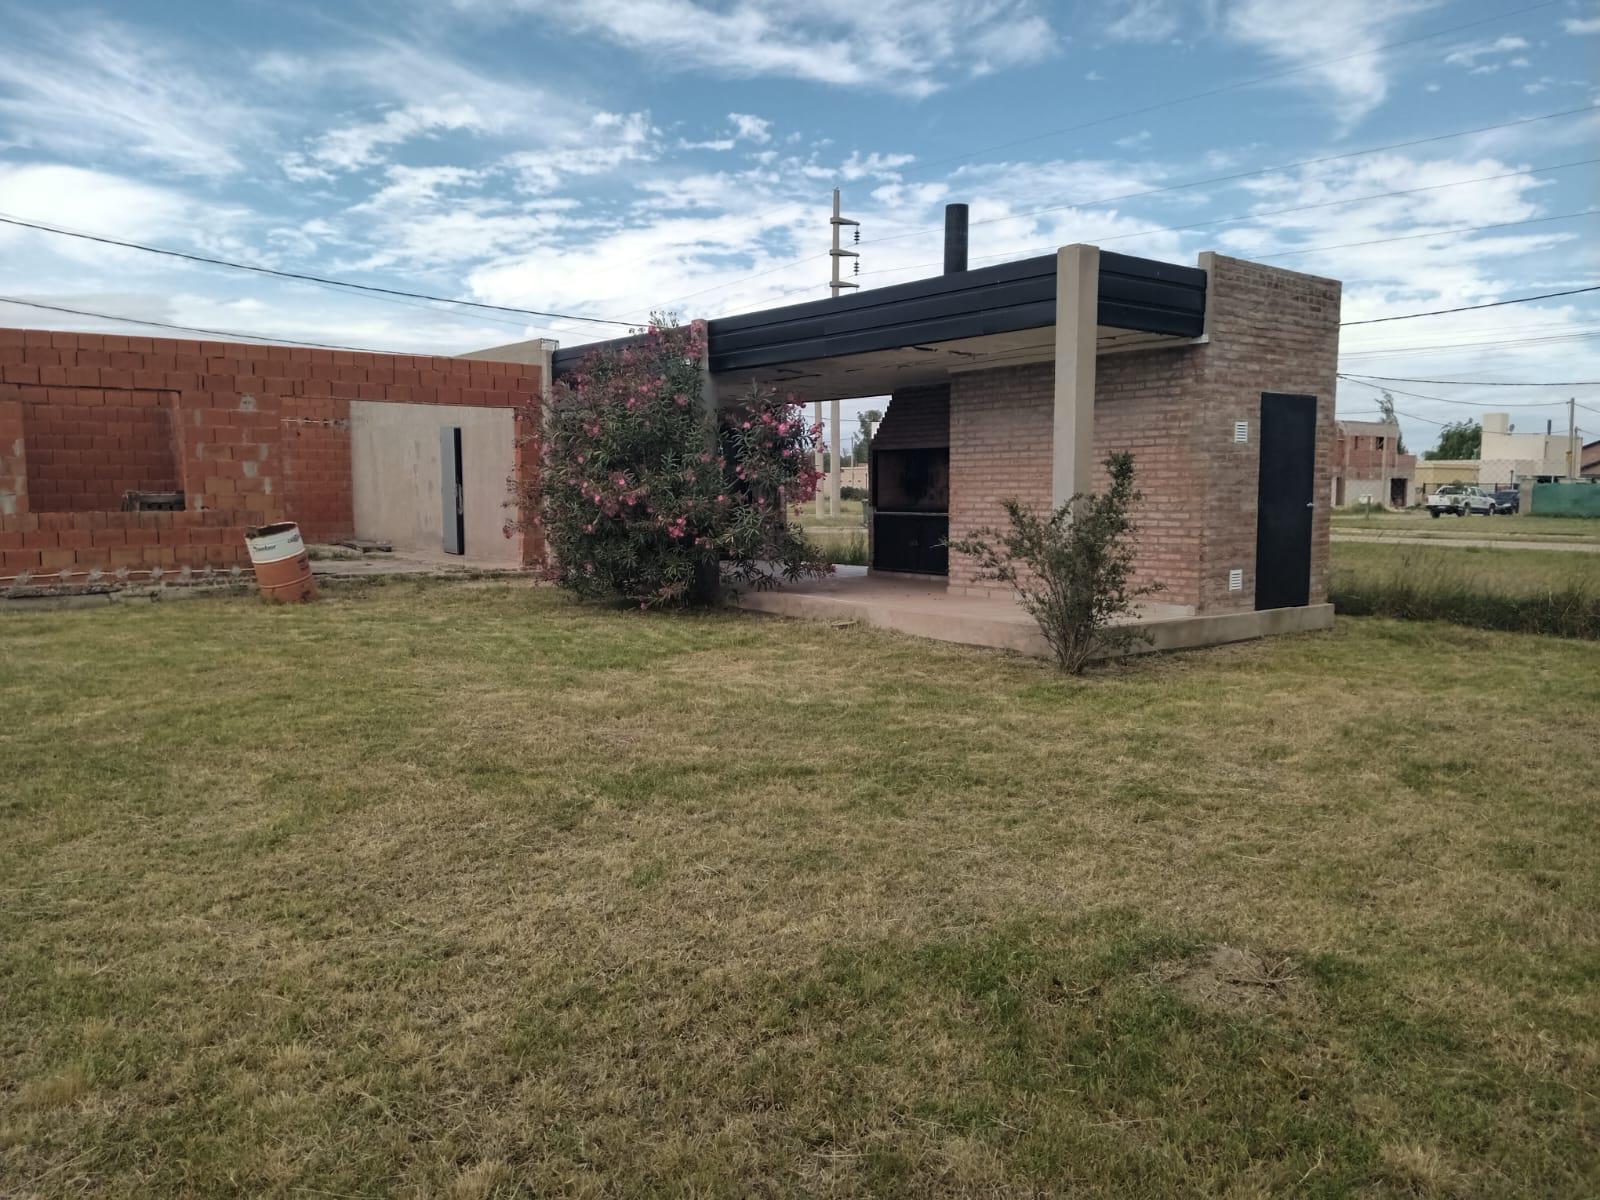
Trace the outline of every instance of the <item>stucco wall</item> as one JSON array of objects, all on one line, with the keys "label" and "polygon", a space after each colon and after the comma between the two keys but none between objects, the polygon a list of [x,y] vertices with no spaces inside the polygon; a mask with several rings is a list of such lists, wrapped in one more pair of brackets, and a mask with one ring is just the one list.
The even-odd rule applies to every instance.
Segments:
[{"label": "stucco wall", "polygon": [[515,458],[514,418],[510,410],[459,406],[447,408],[396,403],[356,401],[350,405],[351,457],[355,531],[359,537],[391,541],[396,548],[428,555],[442,555],[443,519],[441,429],[457,425],[462,431],[464,558],[475,562],[515,565],[519,559],[518,542],[503,535]]}]

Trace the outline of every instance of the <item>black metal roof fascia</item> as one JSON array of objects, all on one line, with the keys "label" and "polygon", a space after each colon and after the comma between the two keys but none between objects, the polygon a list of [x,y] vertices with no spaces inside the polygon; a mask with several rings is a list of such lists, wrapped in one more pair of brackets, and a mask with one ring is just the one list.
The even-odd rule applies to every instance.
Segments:
[{"label": "black metal roof fascia", "polygon": [[[1052,254],[842,296],[712,320],[708,325],[710,369],[714,372],[756,368],[1048,326],[1055,322],[1056,256]],[[1100,262],[1098,322],[1105,326],[1143,332],[1192,337],[1204,332],[1206,277],[1204,270],[1102,251]],[[557,375],[571,371],[597,343],[556,350],[552,368]],[[607,344],[621,346],[637,339],[622,338]]]}]

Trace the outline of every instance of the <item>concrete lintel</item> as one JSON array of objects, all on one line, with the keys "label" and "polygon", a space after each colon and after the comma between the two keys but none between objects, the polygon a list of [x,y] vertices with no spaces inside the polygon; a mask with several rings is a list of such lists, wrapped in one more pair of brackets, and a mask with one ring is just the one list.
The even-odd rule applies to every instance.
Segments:
[{"label": "concrete lintel", "polygon": [[1052,438],[1052,503],[1058,507],[1076,493],[1088,490],[1093,468],[1093,420],[1096,368],[1100,250],[1093,245],[1075,244],[1057,250],[1056,336]]}]

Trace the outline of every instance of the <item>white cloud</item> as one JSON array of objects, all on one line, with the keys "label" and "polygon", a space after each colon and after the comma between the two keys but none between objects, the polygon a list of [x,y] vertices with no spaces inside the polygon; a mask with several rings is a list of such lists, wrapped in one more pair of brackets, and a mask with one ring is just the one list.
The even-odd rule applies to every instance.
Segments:
[{"label": "white cloud", "polygon": [[1166,41],[1176,35],[1182,25],[1180,4],[1172,0],[1132,0],[1128,4],[1118,5],[1118,15],[1107,23],[1104,32],[1112,39],[1121,41],[1150,42]]},{"label": "white cloud", "polygon": [[653,68],[682,71],[711,70],[735,78],[773,76],[922,97],[937,92],[951,75],[976,75],[1044,60],[1058,51],[1058,38],[1035,0],[816,0],[804,5],[782,0],[740,0],[714,5],[706,0],[456,0],[461,8],[482,12],[521,11],[569,30],[603,39],[648,56]]},{"label": "white cloud", "polygon": [[[178,192],[100,171],[55,164],[19,165],[0,164],[0,210],[17,217],[90,233],[116,232],[127,240],[158,239],[187,229],[194,218],[194,205]],[[110,247],[0,225],[0,243],[30,241],[64,254],[78,253],[86,261],[102,261]]]},{"label": "white cloud", "polygon": [[1489,74],[1499,70],[1501,66],[1526,67],[1530,65],[1529,60],[1515,53],[1529,48],[1529,42],[1520,36],[1505,35],[1495,39],[1460,45],[1445,56],[1445,63],[1461,67],[1473,74]]},{"label": "white cloud", "polygon": [[1564,19],[1562,23],[1563,29],[1567,34],[1580,36],[1600,34],[1600,14],[1589,17]]},{"label": "white cloud", "polygon": [[1438,0],[1349,0],[1338,4],[1323,0],[1241,0],[1227,10],[1222,23],[1229,37],[1256,47],[1287,66],[1307,68],[1300,78],[1327,94],[1335,112],[1347,126],[1382,104],[1388,92],[1387,62],[1378,48],[1394,39],[1394,33],[1410,16],[1435,6]]},{"label": "white cloud", "polygon": [[332,129],[313,140],[304,154],[295,154],[285,160],[284,167],[291,178],[302,179],[355,170],[382,162],[388,149],[415,139],[456,131],[480,133],[491,128],[491,122],[469,102],[460,97],[452,96],[389,110],[376,120],[352,123]]},{"label": "white cloud", "polygon": [[242,167],[237,147],[263,134],[263,115],[237,101],[236,93],[198,75],[134,32],[104,18],[74,17],[70,24],[56,27],[38,17],[22,18],[14,11],[6,16],[7,42],[0,59],[0,117],[13,126],[14,145],[105,163],[127,156],[186,175],[209,176],[231,174]]},{"label": "white cloud", "polygon": [[652,126],[647,113],[622,114],[602,112],[592,115],[586,130],[578,133],[559,135],[547,149],[515,152],[502,161],[514,171],[527,191],[542,193],[552,191],[567,177],[600,175],[624,165],[648,161],[656,157],[658,131]]},{"label": "white cloud", "polygon": [[762,144],[771,140],[770,130],[772,122],[758,116],[734,112],[728,114],[728,118],[733,127],[738,138]]}]

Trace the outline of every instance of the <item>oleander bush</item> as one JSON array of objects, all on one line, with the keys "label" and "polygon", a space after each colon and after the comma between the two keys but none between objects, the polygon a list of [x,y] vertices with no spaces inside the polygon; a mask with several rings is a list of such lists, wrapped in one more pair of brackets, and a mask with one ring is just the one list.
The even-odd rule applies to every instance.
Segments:
[{"label": "oleander bush", "polygon": [[786,507],[813,498],[820,474],[813,467],[813,447],[821,431],[805,423],[798,405],[760,387],[711,415],[702,392],[702,363],[706,348],[704,324],[677,325],[656,318],[643,335],[625,346],[598,346],[573,374],[554,385],[547,402],[542,467],[539,479],[524,483],[542,520],[557,583],[588,599],[621,599],[647,608],[712,604],[739,587],[758,587],[831,570],[821,552],[785,521]]}]

